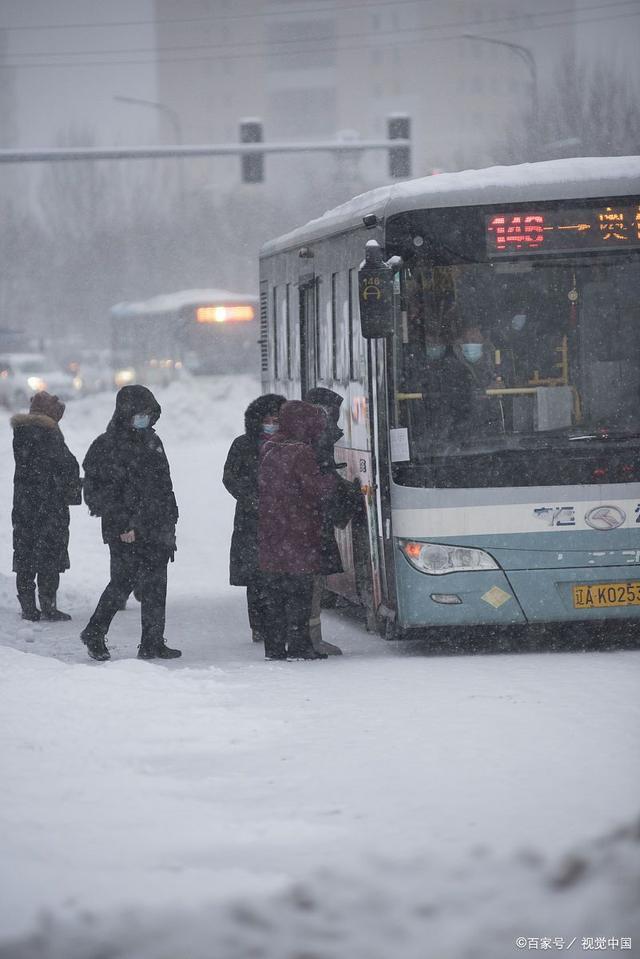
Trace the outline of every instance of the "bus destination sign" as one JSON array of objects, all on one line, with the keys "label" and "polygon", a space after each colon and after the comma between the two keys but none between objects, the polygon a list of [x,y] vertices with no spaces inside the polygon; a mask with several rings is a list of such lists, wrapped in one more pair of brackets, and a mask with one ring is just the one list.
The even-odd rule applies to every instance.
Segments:
[{"label": "bus destination sign", "polygon": [[485,217],[485,231],[488,256],[494,256],[539,253],[594,251],[607,249],[640,248],[640,202],[635,204],[605,205],[537,211],[533,209],[492,214]]}]

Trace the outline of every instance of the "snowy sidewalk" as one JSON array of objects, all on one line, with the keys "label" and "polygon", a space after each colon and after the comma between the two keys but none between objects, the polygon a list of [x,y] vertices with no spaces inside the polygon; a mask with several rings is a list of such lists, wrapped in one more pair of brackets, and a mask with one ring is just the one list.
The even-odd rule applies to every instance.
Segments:
[{"label": "snowy sidewalk", "polygon": [[[165,411],[158,427],[171,463],[181,512],[178,558],[170,570],[167,639],[184,650],[183,659],[170,664],[137,662],[138,604],[117,616],[109,640],[114,659],[105,665],[89,661],[77,635],[106,581],[108,563],[97,521],[78,508],[72,521],[72,570],[63,577],[61,604],[75,615],[71,624],[25,624],[18,617],[7,553],[0,571],[0,822],[0,959],[249,959],[506,959],[529,949],[528,939],[573,939],[573,956],[586,937],[634,937],[633,955],[640,955],[638,794],[640,780],[638,682],[639,650],[425,656],[415,647],[398,648],[368,634],[359,623],[327,613],[325,634],[344,647],[345,656],[320,663],[266,663],[250,638],[242,592],[225,585],[233,503],[220,484],[221,464],[256,385],[234,382],[173,388],[160,396]],[[70,406],[63,424],[69,446],[80,457],[109,418],[112,396]],[[10,515],[10,432],[0,445],[3,516]],[[209,401],[218,415],[193,421],[192,411]]]}]

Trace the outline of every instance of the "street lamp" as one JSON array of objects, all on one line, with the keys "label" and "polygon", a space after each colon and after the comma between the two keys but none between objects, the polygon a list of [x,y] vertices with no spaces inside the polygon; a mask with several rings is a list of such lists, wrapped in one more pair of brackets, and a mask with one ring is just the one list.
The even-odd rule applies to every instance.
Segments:
[{"label": "street lamp", "polygon": [[150,107],[157,110],[165,115],[171,125],[176,145],[182,145],[182,130],[178,112],[163,103],[139,98],[119,95],[115,95],[113,99],[119,102]]},{"label": "street lamp", "polygon": [[[163,114],[168,120],[172,129],[175,142],[174,146],[182,146],[182,129],[178,112],[161,102],[153,101],[139,98],[120,95],[116,95],[112,98],[116,101],[128,104],[149,107],[155,109]],[[184,173],[181,159],[177,157],[177,180],[180,199],[183,201],[185,196],[185,186]]]},{"label": "street lamp", "polygon": [[531,49],[525,46],[511,42],[496,39],[472,34],[463,34],[462,37],[466,39],[479,41],[502,46],[510,49],[524,60],[529,70],[531,79],[531,93],[533,120],[533,125],[535,129],[537,123],[539,112],[539,101],[537,67],[535,58]]}]

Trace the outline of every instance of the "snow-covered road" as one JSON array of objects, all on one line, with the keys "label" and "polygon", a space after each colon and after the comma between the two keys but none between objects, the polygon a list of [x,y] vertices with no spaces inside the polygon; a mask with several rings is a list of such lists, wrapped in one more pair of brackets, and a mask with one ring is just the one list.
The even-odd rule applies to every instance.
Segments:
[{"label": "snow-covered road", "polygon": [[[426,655],[416,643],[402,647],[369,635],[357,621],[325,613],[325,636],[341,644],[346,655],[321,663],[265,663],[260,648],[251,644],[242,591],[227,586],[227,555],[234,504],[219,481],[230,440],[242,430],[242,412],[259,387],[243,378],[174,386],[159,395],[164,411],[158,427],[171,463],[181,513],[178,556],[170,571],[167,640],[184,651],[182,660],[164,665],[134,660],[139,629],[136,603],[118,617],[109,637],[112,663],[90,662],[77,637],[107,579],[108,562],[96,522],[83,507],[72,510],[72,570],[63,577],[59,605],[75,615],[72,624],[26,624],[19,620],[10,571],[9,524],[12,466],[9,428],[0,434],[3,547],[0,583],[0,765],[0,957],[80,959],[109,955],[144,959],[266,956],[275,959],[424,959],[431,956],[500,958],[517,954],[516,937],[562,939],[603,936],[635,938],[630,955],[640,955],[640,830],[629,825],[638,816],[640,776],[638,681],[640,650],[615,648],[615,636],[599,651]],[[70,447],[79,458],[108,420],[114,397],[102,396],[70,405],[62,425]]]}]

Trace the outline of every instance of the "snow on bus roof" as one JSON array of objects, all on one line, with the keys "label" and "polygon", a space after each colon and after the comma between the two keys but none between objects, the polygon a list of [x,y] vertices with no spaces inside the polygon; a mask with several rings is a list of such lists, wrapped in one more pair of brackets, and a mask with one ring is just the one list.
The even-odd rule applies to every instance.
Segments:
[{"label": "snow on bus roof", "polygon": [[640,156],[620,157],[572,158],[443,174],[404,181],[377,188],[359,195],[285,235],[268,242],[262,247],[261,255],[266,256],[302,242],[306,242],[362,225],[362,216],[375,212],[380,218],[414,209],[472,205],[624,195],[640,189]]},{"label": "snow on bus roof", "polygon": [[236,293],[221,289],[194,289],[179,291],[168,294],[158,295],[143,301],[120,302],[111,308],[111,313],[116,316],[125,317],[175,312],[187,306],[241,304],[257,304],[257,297],[253,295]]}]

